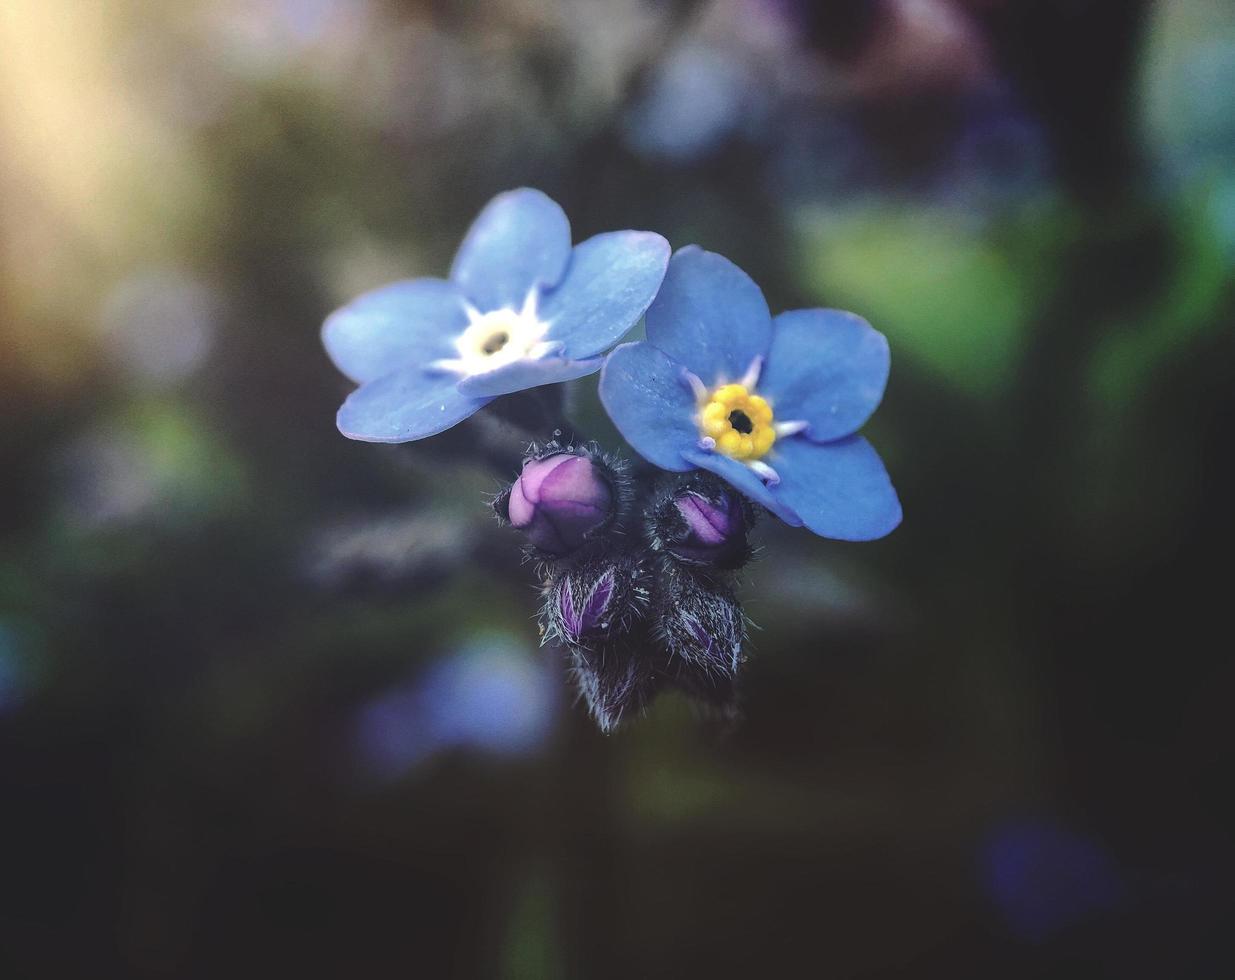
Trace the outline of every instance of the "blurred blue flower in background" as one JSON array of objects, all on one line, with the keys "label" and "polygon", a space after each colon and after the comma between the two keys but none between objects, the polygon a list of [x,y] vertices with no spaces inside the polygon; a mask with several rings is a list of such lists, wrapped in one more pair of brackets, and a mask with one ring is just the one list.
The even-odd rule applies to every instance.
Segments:
[{"label": "blurred blue flower in background", "polygon": [[1124,881],[1113,859],[1101,845],[1047,820],[1020,820],[1001,825],[988,837],[981,850],[981,873],[983,887],[1002,914],[1010,929],[1020,938],[1040,943],[1066,928],[1112,908],[1124,897]]},{"label": "blurred blue flower in background", "polygon": [[768,99],[756,85],[739,56],[698,42],[680,46],[659,66],[644,98],[631,109],[623,123],[626,142],[640,155],[679,164],[690,163],[718,149],[726,140],[744,127],[756,127],[768,114]]},{"label": "blurred blue flower in background", "polygon": [[338,412],[338,429],[350,438],[374,442],[406,442],[436,434],[467,418],[498,395],[589,375],[600,368],[598,356],[618,341],[646,311],[662,281],[669,256],[668,242],[654,232],[622,231],[599,234],[572,248],[569,221],[560,207],[540,191],[523,188],[493,198],[473,224],[454,259],[450,280],[423,278],[397,282],[365,294],[331,315],[324,324],[323,341],[337,368],[360,385]]},{"label": "blurred blue flower in background", "polygon": [[647,341],[622,345],[609,356],[600,381],[601,401],[624,437],[649,461],[669,471],[710,470],[794,527],[803,525],[819,535],[846,540],[871,540],[887,534],[901,522],[901,506],[879,456],[866,440],[854,434],[880,404],[890,367],[887,340],[857,315],[834,310],[814,309],[785,312],[773,319],[761,290],[740,268],[721,256],[690,245],[674,254],[660,294],[647,312]]},{"label": "blurred blue flower in background", "polygon": [[1009,92],[993,88],[956,100],[957,132],[935,169],[932,182],[942,203],[950,204],[956,212],[977,217],[999,212],[1001,206],[1014,205],[1038,199],[1049,191],[1052,165],[1042,129]]},{"label": "blurred blue flower in background", "polygon": [[476,639],[457,652],[438,661],[409,682],[388,690],[362,709],[355,728],[356,748],[369,771],[384,778],[397,778],[437,752],[458,747],[505,755],[531,754],[544,743],[552,728],[557,689],[550,663],[532,657],[523,646],[500,634]]}]

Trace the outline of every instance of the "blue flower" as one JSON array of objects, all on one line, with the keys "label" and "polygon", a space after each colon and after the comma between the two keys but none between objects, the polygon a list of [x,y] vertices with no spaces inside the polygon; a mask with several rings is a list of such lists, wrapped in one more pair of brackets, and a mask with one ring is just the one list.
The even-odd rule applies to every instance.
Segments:
[{"label": "blue flower", "polygon": [[644,313],[662,282],[669,256],[669,245],[660,235],[632,230],[598,234],[572,248],[569,221],[560,207],[540,191],[523,188],[494,197],[473,223],[454,259],[449,280],[424,278],[396,282],[365,294],[333,313],[323,325],[323,342],[336,367],[360,386],[346,399],[337,416],[338,428],[347,437],[372,442],[399,443],[425,438],[459,423],[499,395],[589,375],[601,367],[600,355],[620,339]]},{"label": "blue flower", "polygon": [[887,534],[901,522],[901,506],[878,454],[864,438],[854,435],[881,401],[890,365],[886,339],[855,314],[823,309],[794,310],[772,318],[761,290],[740,268],[721,256],[690,245],[673,254],[661,290],[646,315],[648,341],[621,345],[610,354],[601,376],[600,394],[607,411],[627,441],[651,463],[670,471],[710,470],[792,526],[804,526],[819,535],[845,540],[871,540]]}]

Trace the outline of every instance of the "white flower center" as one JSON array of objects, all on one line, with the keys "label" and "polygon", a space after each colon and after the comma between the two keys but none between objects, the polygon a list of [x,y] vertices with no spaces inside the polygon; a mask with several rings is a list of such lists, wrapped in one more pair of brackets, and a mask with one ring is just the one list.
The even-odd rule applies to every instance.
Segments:
[{"label": "white flower center", "polygon": [[550,325],[537,317],[537,295],[534,289],[526,299],[521,310],[505,308],[483,313],[469,306],[466,310],[470,323],[453,342],[459,357],[438,361],[436,366],[465,376],[486,373],[522,360],[534,360],[542,357],[558,346],[544,341]]}]

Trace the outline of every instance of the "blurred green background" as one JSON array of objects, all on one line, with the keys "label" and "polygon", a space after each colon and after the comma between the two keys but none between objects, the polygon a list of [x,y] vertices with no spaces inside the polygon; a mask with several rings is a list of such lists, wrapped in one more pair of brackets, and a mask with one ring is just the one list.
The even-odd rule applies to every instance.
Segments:
[{"label": "blurred green background", "polygon": [[[1222,0],[725,0],[655,3],[644,0],[222,0],[211,2],[8,0],[0,14],[0,964],[4,976],[645,977],[1206,977],[1230,975],[1229,882],[1234,869],[1229,625],[1235,430],[1235,8]],[[742,725],[719,733],[671,696],[614,738],[597,735],[566,685],[559,654],[537,648],[534,577],[483,501],[514,470],[492,465],[492,426],[481,417],[425,444],[386,447],[347,442],[332,422],[347,385],[326,360],[317,335],[323,316],[358,292],[400,277],[442,274],[469,220],[494,193],[526,183],[563,203],[578,239],[607,228],[646,228],[729,255],[764,286],[773,310],[825,304],[859,311],[890,337],[894,373],[870,429],[904,501],[905,525],[882,543],[843,545],[764,521],[742,592],[753,630]],[[592,381],[569,393],[581,419],[594,415]]]}]

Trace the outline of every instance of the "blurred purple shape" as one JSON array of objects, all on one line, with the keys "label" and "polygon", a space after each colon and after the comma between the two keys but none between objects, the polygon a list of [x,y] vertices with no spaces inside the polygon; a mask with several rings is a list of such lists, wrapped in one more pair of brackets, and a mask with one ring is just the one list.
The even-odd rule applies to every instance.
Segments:
[{"label": "blurred purple shape", "polygon": [[1000,911],[1011,931],[1021,939],[1041,943],[1063,930],[1115,907],[1124,898],[1124,879],[1112,856],[1099,844],[1048,820],[1022,820],[1007,823],[995,829],[980,849],[982,887]]},{"label": "blurred purple shape", "polygon": [[440,751],[458,747],[499,755],[526,755],[543,745],[552,728],[557,689],[548,665],[534,658],[525,649],[501,636],[476,642],[436,662],[409,682],[392,688],[363,707],[356,721],[356,747],[366,768],[382,778],[397,778]]},{"label": "blurred purple shape", "polygon": [[323,49],[332,43],[345,45],[357,29],[367,26],[372,15],[372,3],[368,0],[273,0],[273,2],[221,5],[214,13],[217,18],[225,55],[231,63],[242,57],[252,66],[278,67],[282,61],[295,57],[303,52]]},{"label": "blurred purple shape", "polygon": [[938,179],[944,196],[961,206],[987,208],[1026,199],[1043,192],[1050,186],[1051,166],[1045,136],[1040,125],[1018,107],[1010,96],[1001,92],[989,92],[960,102],[961,122],[950,154],[941,162]]},{"label": "blurred purple shape", "polygon": [[306,44],[315,42],[324,38],[333,22],[341,14],[341,8],[356,7],[354,3],[348,4],[342,3],[338,0],[279,0],[272,6],[289,34]]}]

